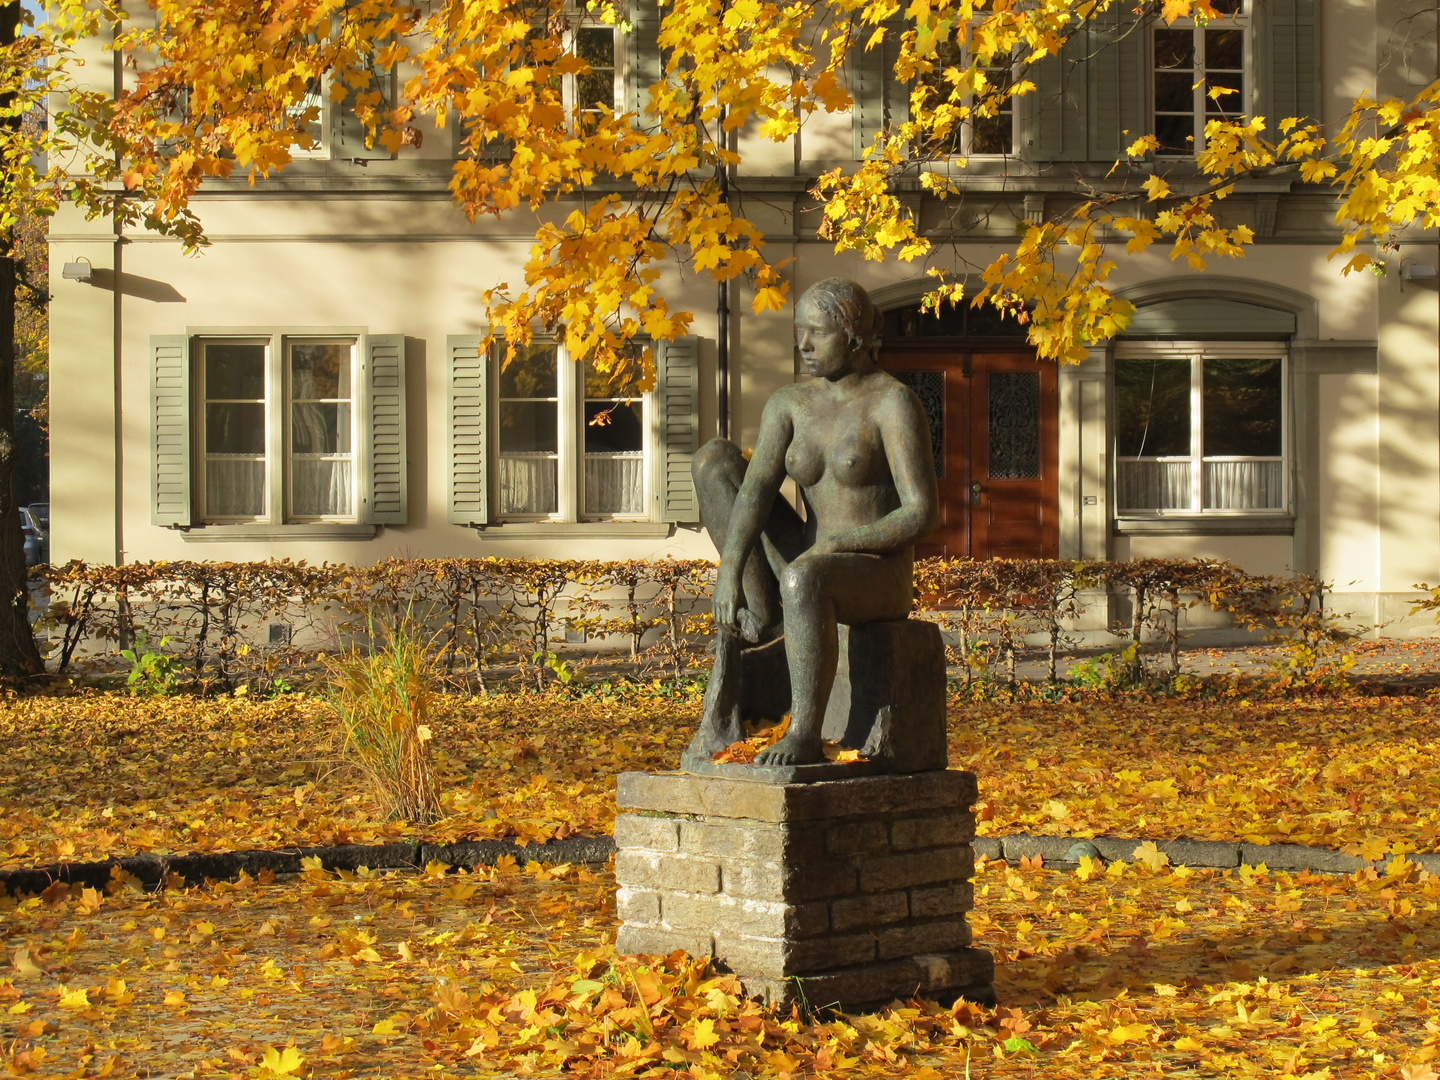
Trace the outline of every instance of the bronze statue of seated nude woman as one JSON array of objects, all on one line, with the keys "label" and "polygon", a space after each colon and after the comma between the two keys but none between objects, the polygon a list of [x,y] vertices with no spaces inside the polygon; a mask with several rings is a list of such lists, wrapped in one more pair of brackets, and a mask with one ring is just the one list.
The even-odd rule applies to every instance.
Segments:
[{"label": "bronze statue of seated nude woman", "polygon": [[[713,601],[714,618],[723,641],[772,642],[782,633],[790,686],[790,724],[784,736],[754,759],[759,765],[803,765],[824,761],[821,730],[838,662],[837,626],[906,619],[912,605],[913,545],[937,524],[938,494],[927,421],[916,393],[877,366],[880,318],[866,291],[854,282],[836,278],[808,288],[796,306],[795,330],[800,359],[812,379],[777,390],[764,407],[757,445],[748,463],[735,444],[716,438],[695,454],[693,472],[701,518],[721,557]],[[707,717],[689,752],[707,757],[726,743],[717,736],[707,696]],[[804,520],[779,493],[787,475],[798,484],[805,512]]]}]

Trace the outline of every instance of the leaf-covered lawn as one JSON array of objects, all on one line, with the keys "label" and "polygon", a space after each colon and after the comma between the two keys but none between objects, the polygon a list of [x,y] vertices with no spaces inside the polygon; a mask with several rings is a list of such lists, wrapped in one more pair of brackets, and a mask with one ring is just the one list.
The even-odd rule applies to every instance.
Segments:
[{"label": "leaf-covered lawn", "polygon": [[[323,703],[294,695],[277,701],[153,699],[91,693],[11,700],[0,713],[0,859],[6,867],[112,856],[382,840],[402,836],[442,840],[512,836],[527,840],[609,831],[614,812],[614,776],[625,769],[673,768],[697,721],[699,702],[658,698],[625,702],[528,696],[443,699],[432,724],[440,751],[438,771],[446,819],[423,831],[376,821],[370,796],[336,757],[332,719]],[[1036,833],[1289,842],[1349,848],[1376,859],[1393,852],[1440,849],[1440,772],[1432,768],[1432,749],[1440,740],[1440,701],[1353,697],[1268,703],[1118,700],[1083,704],[977,704],[951,707],[951,766],[975,770],[981,790],[980,834]]]},{"label": "leaf-covered lawn", "polygon": [[521,1075],[539,1074],[688,1076],[696,1079],[824,1075],[940,1077],[980,1077],[1272,1076],[1433,1078],[1440,1033],[1434,1002],[1440,999],[1440,880],[1397,858],[1384,878],[1369,870],[1349,878],[1171,869],[1153,861],[1067,873],[982,863],[977,872],[976,942],[996,953],[999,1009],[913,1005],[819,1023],[768,1014],[739,999],[735,982],[678,957],[662,962],[613,959],[612,877],[573,868],[517,872],[513,865],[467,874],[329,874],[315,868],[289,881],[253,881],[147,895],[126,887],[111,895],[56,887],[46,898],[0,900],[0,1064],[16,1074],[118,1077]]}]

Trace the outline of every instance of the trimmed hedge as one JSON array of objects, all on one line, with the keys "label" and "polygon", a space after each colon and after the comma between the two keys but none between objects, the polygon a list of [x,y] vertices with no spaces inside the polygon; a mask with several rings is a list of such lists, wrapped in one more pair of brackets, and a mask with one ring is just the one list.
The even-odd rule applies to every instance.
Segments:
[{"label": "trimmed hedge", "polygon": [[[116,566],[74,563],[37,570],[51,587],[51,606],[36,628],[48,642],[52,670],[64,674],[81,648],[128,647],[140,632],[153,649],[163,640],[196,685],[231,691],[242,684],[262,693],[297,679],[318,656],[359,642],[376,624],[410,619],[428,628],[440,667],[452,684],[483,690],[497,666],[518,667],[539,686],[568,676],[582,654],[562,644],[600,639],[644,673],[682,679],[696,668],[710,631],[709,597],[715,565],[705,560],[608,561],[475,558],[389,559],[366,567],[273,560],[261,562],[147,562]],[[1016,655],[1027,642],[1043,642],[1054,681],[1060,651],[1073,640],[1076,619],[1100,598],[1118,595],[1129,615],[1108,630],[1123,642],[1133,678],[1143,675],[1142,647],[1157,644],[1178,672],[1182,611],[1199,603],[1230,614],[1239,625],[1287,642],[1296,678],[1309,678],[1347,632],[1342,617],[1324,607],[1325,583],[1304,575],[1289,579],[1251,576],[1232,564],[1213,560],[1140,559],[1125,561],[927,559],[916,564],[917,611],[949,632],[951,657],[967,681],[1001,661],[1013,681]]]}]

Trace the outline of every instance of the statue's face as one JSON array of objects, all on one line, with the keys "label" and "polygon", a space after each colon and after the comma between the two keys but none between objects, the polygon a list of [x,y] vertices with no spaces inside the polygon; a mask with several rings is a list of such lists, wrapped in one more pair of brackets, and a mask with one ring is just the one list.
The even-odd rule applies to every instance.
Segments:
[{"label": "statue's face", "polygon": [[814,303],[802,299],[796,310],[795,331],[801,360],[808,375],[833,379],[847,375],[854,367],[856,354],[852,352],[848,336],[837,319]]}]

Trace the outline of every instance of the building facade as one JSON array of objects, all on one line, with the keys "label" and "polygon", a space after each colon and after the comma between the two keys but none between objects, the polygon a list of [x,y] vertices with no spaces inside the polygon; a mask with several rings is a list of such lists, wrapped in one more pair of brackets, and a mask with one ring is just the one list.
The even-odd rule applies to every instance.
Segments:
[{"label": "building facade", "polygon": [[[745,286],[730,289],[725,393],[721,394],[716,286],[673,268],[661,283],[672,306],[694,312],[693,337],[658,348],[658,386],[640,397],[571,361],[558,344],[539,342],[503,371],[482,349],[485,288],[522,280],[534,218],[467,223],[446,190],[456,146],[453,131],[430,129],[395,156],[362,146],[342,115],[324,122],[320,148],[269,180],[209,183],[194,202],[213,246],[190,258],[172,241],[61,211],[51,226],[52,559],[93,561],[286,558],[366,564],[393,555],[601,558],[714,557],[696,521],[688,455],[724,426],[740,445],[753,445],[764,400],[798,375],[790,309],[752,315]],[[815,177],[854,163],[879,126],[903,118],[907,92],[885,76],[887,55],[877,48],[850,65],[854,112],[811,117],[793,141],[778,145],[741,132],[733,199],[766,233],[767,255],[790,263],[792,297],[831,275],[859,280],[887,314],[883,364],[918,390],[932,421],[944,517],[929,552],[980,557],[1215,556],[1267,573],[1314,571],[1335,582],[1337,607],[1398,634],[1429,632],[1428,619],[1406,619],[1416,581],[1440,582],[1440,306],[1435,233],[1415,232],[1389,259],[1389,274],[1340,276],[1333,195],[1288,175],[1241,181],[1220,212],[1256,233],[1247,255],[1194,273],[1159,249],[1118,259],[1113,282],[1139,309],[1126,333],[1071,367],[1039,362],[1017,327],[980,308],[923,316],[924,266],[840,255],[816,236]],[[1227,86],[1230,111],[1337,121],[1360,92],[1408,95],[1436,78],[1436,12],[1403,0],[1231,0],[1232,18],[1205,26],[1153,23],[1123,11],[1032,73],[1038,90],[958,138],[963,196],[939,203],[915,189],[906,196],[952,272],[976,271],[1013,244],[1018,224],[1054,213],[1108,171],[1137,134],[1155,132],[1163,147],[1152,163],[1182,195],[1195,144],[1216,105],[1196,84]],[[654,62],[639,33],[577,24],[598,79],[576,88],[575,108],[623,107]],[[85,259],[95,269],[88,283],[61,279],[62,264]],[[86,69],[104,83],[108,53]]]}]

